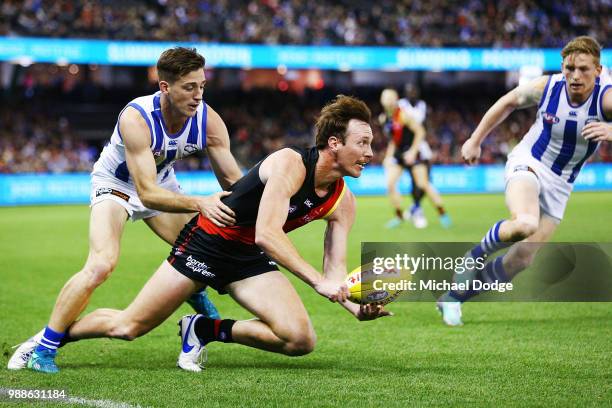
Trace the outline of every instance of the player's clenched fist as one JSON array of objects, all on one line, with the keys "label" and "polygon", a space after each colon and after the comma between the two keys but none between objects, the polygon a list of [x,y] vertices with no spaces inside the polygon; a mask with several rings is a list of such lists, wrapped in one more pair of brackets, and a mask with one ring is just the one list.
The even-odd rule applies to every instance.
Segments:
[{"label": "player's clenched fist", "polygon": [[347,299],[349,295],[349,291],[346,284],[343,282],[334,281],[329,279],[323,278],[318,282],[314,285],[314,289],[321,295],[333,302],[343,302]]},{"label": "player's clenched fist", "polygon": [[480,157],[481,153],[481,149],[480,144],[471,138],[463,144],[461,151],[463,159],[469,164],[471,165],[476,163]]},{"label": "player's clenched fist", "polygon": [[232,193],[224,191],[222,192],[216,193],[209,196],[200,198],[198,201],[199,212],[205,216],[215,224],[220,227],[234,225],[235,221],[235,213],[226,205],[220,199]]}]

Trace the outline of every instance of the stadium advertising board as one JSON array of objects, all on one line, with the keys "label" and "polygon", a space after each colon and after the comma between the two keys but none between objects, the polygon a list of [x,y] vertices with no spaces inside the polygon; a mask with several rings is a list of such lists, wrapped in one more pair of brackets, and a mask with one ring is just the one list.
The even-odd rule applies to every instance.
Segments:
[{"label": "stadium advertising board", "polygon": [[[41,204],[84,204],[89,202],[89,174],[34,174],[0,175],[0,206]],[[458,165],[446,165],[444,166],[433,166],[431,175],[434,185],[443,193],[495,193],[504,191],[504,167],[500,165],[469,167]],[[601,191],[612,190],[612,164],[595,163],[586,166],[581,172],[575,184],[575,191]],[[346,180],[351,190],[358,195],[382,195],[386,193],[385,187],[386,181],[383,168],[378,166],[367,167],[359,179],[347,178]],[[212,172],[204,171],[195,172],[177,172],[177,176],[186,194],[209,194],[219,190],[218,183]],[[405,173],[400,182],[402,193],[410,192],[410,177]]]},{"label": "stadium advertising board", "polygon": [[[336,70],[426,70],[449,71],[496,71],[517,70],[525,66],[532,66],[547,70],[558,70],[561,64],[560,49],[517,49],[445,48],[342,46],[309,46],[185,43],[179,44],[195,47],[205,56],[210,66],[220,68],[275,68],[282,66],[292,69],[314,68]],[[147,66],[154,65],[163,50],[178,44],[170,42],[144,42],[35,38],[18,38],[0,37],[0,60],[28,64],[35,62]],[[612,52],[605,49],[602,53],[602,65],[612,66]]]}]

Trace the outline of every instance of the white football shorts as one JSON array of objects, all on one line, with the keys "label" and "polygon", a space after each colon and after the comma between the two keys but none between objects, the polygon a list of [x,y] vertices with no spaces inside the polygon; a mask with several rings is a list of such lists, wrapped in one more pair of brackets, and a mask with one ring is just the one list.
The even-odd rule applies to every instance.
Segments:
[{"label": "white football shorts", "polygon": [[563,217],[568,200],[573,189],[573,185],[567,182],[538,160],[533,157],[529,152],[515,152],[510,153],[505,169],[505,185],[507,186],[510,180],[517,178],[529,178],[533,180],[537,183],[539,190],[539,202],[541,211],[559,222]]},{"label": "white football shorts", "polygon": [[[150,209],[144,206],[140,200],[136,191],[135,186],[99,172],[94,172],[91,177],[90,208],[98,203],[107,200],[113,200],[122,206],[128,213],[130,218],[134,221],[153,217],[161,213],[161,211]],[[158,185],[163,188],[176,193],[183,193],[174,173],[173,173],[165,180]]]}]

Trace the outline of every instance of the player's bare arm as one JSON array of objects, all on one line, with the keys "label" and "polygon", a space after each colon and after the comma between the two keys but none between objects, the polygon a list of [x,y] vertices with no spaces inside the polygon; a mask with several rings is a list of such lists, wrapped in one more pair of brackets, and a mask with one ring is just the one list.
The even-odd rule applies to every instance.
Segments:
[{"label": "player's bare arm", "polygon": [[[348,236],[354,222],[356,211],[356,201],[354,196],[351,191],[347,188],[342,199],[335,211],[327,218],[328,224],[325,234],[323,268],[325,277],[338,282],[343,282],[347,274],[346,261],[346,255]],[[360,320],[370,320],[391,314],[381,306],[371,305],[359,305],[347,300],[340,303],[344,308]]]},{"label": "player's bare arm", "polygon": [[298,153],[290,149],[283,149],[268,157],[262,164],[259,171],[260,178],[265,185],[260,204],[256,224],[255,242],[272,259],[286,268],[316,290],[320,294],[332,301],[345,300],[348,295],[346,285],[326,279],[311,265],[302,258],[283,230],[287,218],[290,199],[298,191],[306,176],[306,170]]},{"label": "player's bare arm", "polygon": [[235,159],[231,153],[229,135],[225,124],[217,112],[208,105],[207,110],[208,114],[206,127],[207,141],[206,149],[215,175],[219,183],[223,189],[227,189],[238,180],[242,177],[242,173]]},{"label": "player's bare arm", "polygon": [[476,129],[462,147],[462,155],[465,161],[469,164],[474,164],[479,159],[481,152],[480,146],[486,137],[515,110],[533,106],[537,106],[543,95],[549,76],[541,76],[524,85],[520,85],[501,97],[485,114]]},{"label": "player's bare arm", "polygon": [[413,118],[412,116],[402,112],[401,115],[401,119],[404,124],[414,135],[413,141],[411,146],[408,151],[404,154],[404,159],[409,165],[414,163],[418,154],[419,147],[424,139],[425,141],[426,132],[424,126]]},{"label": "player's bare arm", "polygon": [[394,156],[396,148],[394,141],[391,138],[388,143],[384,158],[383,163],[384,166],[388,166],[393,164],[395,163]]},{"label": "player's bare arm", "polygon": [[347,274],[346,261],[346,256],[348,236],[354,222],[356,209],[356,201],[354,196],[347,186],[345,192],[336,210],[327,217],[327,226],[324,238],[324,247],[323,270],[325,276],[331,280],[335,280],[340,282],[344,280]]},{"label": "player's bare arm", "polygon": [[[612,123],[608,122],[590,122],[582,129],[582,135],[585,139],[596,142],[601,142],[605,141],[612,142]],[[612,88],[608,88],[602,98],[602,110],[606,118],[612,118]]]},{"label": "player's bare arm", "polygon": [[150,130],[138,111],[130,106],[122,114],[119,124],[125,147],[125,155],[129,171],[141,201],[146,207],[166,212],[186,213],[191,212],[200,212],[205,215],[218,225],[231,225],[235,221],[233,212],[221,202],[220,198],[230,193],[217,193],[207,197],[193,197],[175,193],[161,187],[157,183],[156,164],[150,148]]}]

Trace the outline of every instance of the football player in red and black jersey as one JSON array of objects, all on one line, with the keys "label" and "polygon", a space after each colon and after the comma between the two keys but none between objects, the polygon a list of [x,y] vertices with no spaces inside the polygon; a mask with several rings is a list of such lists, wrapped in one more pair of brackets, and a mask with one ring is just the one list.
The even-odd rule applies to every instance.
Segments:
[{"label": "football player in red and black jersey", "polygon": [[[268,156],[230,188],[231,194],[221,200],[235,213],[236,223],[230,227],[219,227],[203,215],[195,216],[183,229],[168,258],[145,285],[134,301],[124,310],[98,309],[74,324],[69,331],[69,340],[99,337],[110,337],[131,340],[148,332],[163,322],[195,291],[208,285],[222,294],[226,293],[256,317],[248,320],[211,319],[199,314],[187,316],[180,320],[182,345],[178,366],[189,371],[201,371],[197,361],[205,345],[212,341],[232,342],[287,355],[301,355],[309,353],[314,349],[316,338],[310,319],[300,298],[288,279],[278,269],[277,264],[282,265],[330,301],[339,303],[359,320],[369,320],[390,314],[380,306],[360,305],[347,301],[348,291],[345,283],[347,238],[355,217],[355,198],[344,183],[343,176],[359,177],[373,155],[372,148],[371,112],[361,100],[339,95],[335,100],[324,107],[316,124],[316,146],[309,149],[284,148]],[[290,231],[316,219],[326,219],[322,273],[303,259],[286,234]]]},{"label": "football player in red and black jersey", "polygon": [[[451,221],[445,210],[441,196],[435,187],[429,181],[429,161],[431,157],[431,151],[425,140],[425,129],[413,114],[400,106],[397,91],[388,87],[381,94],[380,102],[384,109],[387,122],[391,136],[384,161],[388,180],[388,193],[395,212],[395,217],[387,223],[387,228],[393,228],[399,226],[403,220],[411,217],[410,211],[403,212],[401,204],[401,196],[396,186],[404,169],[408,169],[416,191],[423,192],[427,195],[438,212],[441,225],[445,228],[450,227]],[[423,228],[426,224],[414,223],[417,228]],[[414,197],[416,204],[418,197]]]}]

